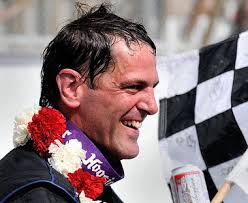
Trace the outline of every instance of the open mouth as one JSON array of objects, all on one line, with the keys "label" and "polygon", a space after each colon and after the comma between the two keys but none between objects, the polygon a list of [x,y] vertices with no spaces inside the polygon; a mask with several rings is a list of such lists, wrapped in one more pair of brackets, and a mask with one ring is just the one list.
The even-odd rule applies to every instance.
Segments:
[{"label": "open mouth", "polygon": [[142,123],[138,121],[122,121],[122,124],[128,127],[135,129],[139,129],[142,125]]}]

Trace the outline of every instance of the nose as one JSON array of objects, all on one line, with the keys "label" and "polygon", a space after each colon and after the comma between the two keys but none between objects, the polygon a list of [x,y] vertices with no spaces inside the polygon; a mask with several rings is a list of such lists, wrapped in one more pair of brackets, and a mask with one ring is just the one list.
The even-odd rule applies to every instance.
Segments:
[{"label": "nose", "polygon": [[146,92],[142,97],[137,105],[137,107],[141,110],[146,111],[148,115],[152,115],[156,113],[157,113],[158,109],[158,108],[155,98],[154,93],[154,89],[152,88],[147,88]]}]

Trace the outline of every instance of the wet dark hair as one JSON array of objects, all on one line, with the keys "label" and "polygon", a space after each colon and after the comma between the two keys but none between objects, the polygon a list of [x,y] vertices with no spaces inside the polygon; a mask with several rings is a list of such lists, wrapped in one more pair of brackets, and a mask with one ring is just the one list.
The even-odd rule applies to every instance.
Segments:
[{"label": "wet dark hair", "polygon": [[56,82],[56,76],[63,68],[69,68],[79,72],[85,79],[90,89],[95,87],[94,80],[96,76],[106,71],[112,62],[111,47],[116,39],[117,38],[124,39],[129,48],[131,43],[144,43],[150,46],[156,54],[156,48],[153,42],[148,35],[143,25],[126,20],[112,13],[109,5],[102,5],[92,8],[86,12],[82,9],[82,5],[77,6],[80,10],[81,14],[79,18],[64,26],[46,48],[43,53],[43,64],[41,72],[41,89],[40,106],[51,106],[58,109],[58,103],[60,95]]}]

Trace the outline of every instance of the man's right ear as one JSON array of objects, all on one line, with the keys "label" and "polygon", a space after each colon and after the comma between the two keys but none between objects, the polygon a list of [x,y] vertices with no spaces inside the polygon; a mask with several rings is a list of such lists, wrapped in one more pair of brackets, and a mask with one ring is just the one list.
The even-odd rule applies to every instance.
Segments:
[{"label": "man's right ear", "polygon": [[71,69],[63,69],[57,74],[56,79],[57,85],[60,93],[60,97],[62,102],[67,106],[70,108],[77,108],[79,105],[80,107],[80,97],[82,89],[83,88],[79,88],[83,81],[81,78],[81,76],[78,72]]}]

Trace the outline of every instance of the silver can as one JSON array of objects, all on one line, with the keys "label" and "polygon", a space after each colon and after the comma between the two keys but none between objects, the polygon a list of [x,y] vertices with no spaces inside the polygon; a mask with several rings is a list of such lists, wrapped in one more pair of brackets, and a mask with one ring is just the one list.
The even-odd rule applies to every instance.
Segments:
[{"label": "silver can", "polygon": [[172,175],[170,180],[170,184],[174,203],[210,203],[209,197],[203,172],[197,167],[192,165],[188,165],[180,167],[179,167],[172,170]]}]

